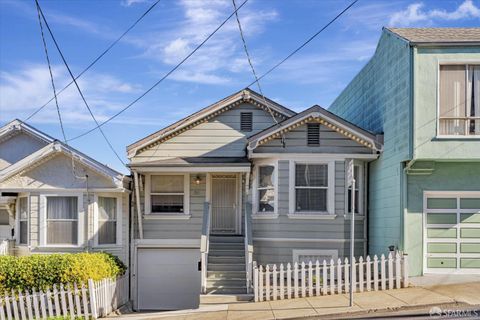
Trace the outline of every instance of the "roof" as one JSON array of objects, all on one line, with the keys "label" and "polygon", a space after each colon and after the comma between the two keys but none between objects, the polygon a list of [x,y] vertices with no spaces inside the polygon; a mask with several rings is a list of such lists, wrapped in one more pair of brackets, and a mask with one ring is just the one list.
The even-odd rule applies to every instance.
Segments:
[{"label": "roof", "polygon": [[451,43],[449,44],[458,43],[480,43],[480,28],[384,28],[409,42],[417,44],[440,44]]},{"label": "roof", "polygon": [[189,167],[196,166],[213,166],[217,167],[240,166],[250,166],[249,160],[245,157],[186,157],[182,158],[173,158],[169,159],[146,162],[135,163],[128,165],[131,167],[155,167],[159,166],[164,167],[180,167],[185,166]]},{"label": "roof", "polygon": [[248,150],[254,150],[257,146],[266,142],[267,138],[289,131],[293,129],[293,125],[298,125],[298,123],[302,121],[317,120],[326,125],[330,128],[374,150],[383,151],[383,144],[378,140],[376,135],[355,125],[332,113],[318,105],[315,105],[294,116],[268,128],[254,135],[248,139]]},{"label": "roof", "polygon": [[225,98],[166,127],[132,144],[127,147],[128,158],[134,156],[137,152],[163,139],[164,140],[171,138],[175,135],[201,123],[210,117],[212,117],[226,111],[230,108],[243,102],[251,102],[256,105],[271,109],[276,114],[285,117],[290,117],[296,114],[295,112],[267,98],[265,98],[267,106],[264,105],[263,96],[248,88],[247,88]]},{"label": "roof", "polygon": [[51,143],[56,139],[38,130],[22,121],[18,119],[14,119],[14,120],[8,123],[0,128],[0,140],[6,139],[21,132],[23,132],[38,139],[47,143]]}]

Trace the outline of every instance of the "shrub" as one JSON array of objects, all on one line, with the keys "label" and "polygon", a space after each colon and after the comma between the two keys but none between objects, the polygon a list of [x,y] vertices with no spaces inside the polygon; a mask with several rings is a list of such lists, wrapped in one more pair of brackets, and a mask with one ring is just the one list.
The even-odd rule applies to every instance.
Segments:
[{"label": "shrub", "polygon": [[58,283],[76,283],[85,282],[89,279],[98,280],[105,278],[113,278],[124,274],[126,270],[126,266],[116,257],[107,253],[78,253],[76,254],[66,254],[34,255],[22,257],[4,256],[0,256],[0,292],[12,289],[31,290],[32,288],[43,289]]}]

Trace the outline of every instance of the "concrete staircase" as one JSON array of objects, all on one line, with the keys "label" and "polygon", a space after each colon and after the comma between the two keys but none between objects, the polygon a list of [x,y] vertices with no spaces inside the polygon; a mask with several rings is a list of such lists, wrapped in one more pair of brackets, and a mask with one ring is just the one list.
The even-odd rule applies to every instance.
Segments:
[{"label": "concrete staircase", "polygon": [[244,236],[210,236],[209,240],[210,244],[209,248],[207,272],[207,294],[239,295],[247,293],[246,280]]}]

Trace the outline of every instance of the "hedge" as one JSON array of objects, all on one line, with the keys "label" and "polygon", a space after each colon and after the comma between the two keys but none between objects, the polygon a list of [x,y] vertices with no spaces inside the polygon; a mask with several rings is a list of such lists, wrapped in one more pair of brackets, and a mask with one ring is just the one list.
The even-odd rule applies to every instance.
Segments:
[{"label": "hedge", "polygon": [[87,282],[88,279],[99,280],[106,278],[111,278],[120,276],[124,274],[126,270],[126,266],[116,257],[107,253],[77,253],[75,254],[62,254],[34,255],[22,257],[6,256],[0,256],[0,292],[11,289],[30,290],[33,288],[40,289],[44,289],[58,283],[76,283]]}]

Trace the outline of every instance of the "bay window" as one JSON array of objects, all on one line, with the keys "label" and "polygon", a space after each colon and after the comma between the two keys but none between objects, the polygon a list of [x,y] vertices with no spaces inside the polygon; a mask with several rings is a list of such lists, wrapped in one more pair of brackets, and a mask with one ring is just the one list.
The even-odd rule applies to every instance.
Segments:
[{"label": "bay window", "polygon": [[118,210],[117,205],[117,198],[111,197],[105,197],[99,196],[97,201],[98,209],[98,245],[117,244],[117,214]]},{"label": "bay window", "polygon": [[271,213],[275,212],[275,192],[274,177],[275,167],[272,165],[262,165],[258,167],[258,181],[257,194],[258,204],[257,211],[260,213]]},{"label": "bay window", "polygon": [[458,64],[460,65],[440,65],[439,96],[439,134],[449,136],[463,136],[480,135],[480,65]]},{"label": "bay window", "polygon": [[185,199],[185,191],[187,183],[185,177],[187,176],[183,175],[152,175],[150,179],[150,212],[154,214],[181,214],[186,213],[185,206],[186,208]]},{"label": "bay window", "polygon": [[46,224],[47,228],[46,237],[46,243],[49,245],[78,245],[78,197],[72,196],[46,196]]}]

